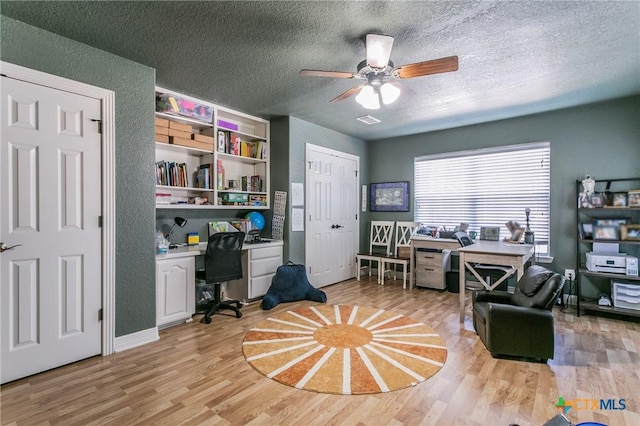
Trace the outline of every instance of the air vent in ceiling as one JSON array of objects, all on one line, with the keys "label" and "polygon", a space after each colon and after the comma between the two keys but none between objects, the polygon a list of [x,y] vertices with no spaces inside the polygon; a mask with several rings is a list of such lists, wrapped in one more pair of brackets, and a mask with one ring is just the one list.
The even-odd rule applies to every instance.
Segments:
[{"label": "air vent in ceiling", "polygon": [[359,117],[356,119],[368,125],[376,124],[381,122],[382,121],[370,115],[367,115]]}]

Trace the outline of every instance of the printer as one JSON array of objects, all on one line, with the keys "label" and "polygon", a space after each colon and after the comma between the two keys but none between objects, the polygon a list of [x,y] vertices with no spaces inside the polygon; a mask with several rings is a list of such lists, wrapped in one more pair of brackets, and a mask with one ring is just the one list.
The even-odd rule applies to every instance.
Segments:
[{"label": "printer", "polygon": [[589,271],[611,273],[627,275],[638,276],[638,257],[629,256],[624,253],[592,252],[588,252],[586,255],[586,267]]}]

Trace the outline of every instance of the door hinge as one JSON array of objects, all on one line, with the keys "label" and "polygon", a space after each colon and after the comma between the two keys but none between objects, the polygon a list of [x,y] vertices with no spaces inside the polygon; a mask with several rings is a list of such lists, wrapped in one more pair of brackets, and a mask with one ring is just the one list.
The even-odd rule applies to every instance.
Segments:
[{"label": "door hinge", "polygon": [[102,134],[102,120],[98,119],[90,119],[91,121],[99,123],[98,124],[98,133]]},{"label": "door hinge", "polygon": [[98,217],[98,227],[103,227],[103,217],[102,215]]},{"label": "door hinge", "polygon": [[355,170],[355,177],[358,177],[358,170]]},{"label": "door hinge", "polygon": [[103,309],[99,309],[98,314],[98,321],[102,321],[103,319]]}]

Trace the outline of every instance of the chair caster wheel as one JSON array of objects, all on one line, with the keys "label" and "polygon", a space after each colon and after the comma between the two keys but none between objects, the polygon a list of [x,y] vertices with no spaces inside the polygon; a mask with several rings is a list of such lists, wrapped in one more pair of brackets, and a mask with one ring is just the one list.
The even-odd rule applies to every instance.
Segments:
[{"label": "chair caster wheel", "polygon": [[240,318],[242,317],[242,313],[240,312],[236,312],[236,318]]},{"label": "chair caster wheel", "polygon": [[212,320],[210,317],[206,316],[202,318],[201,322],[208,324],[209,324],[213,321]]}]

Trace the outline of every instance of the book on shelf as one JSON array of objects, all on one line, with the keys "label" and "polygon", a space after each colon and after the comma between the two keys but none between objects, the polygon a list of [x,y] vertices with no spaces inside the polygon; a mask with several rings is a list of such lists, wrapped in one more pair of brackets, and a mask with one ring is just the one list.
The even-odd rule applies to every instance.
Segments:
[{"label": "book on shelf", "polygon": [[219,191],[224,189],[224,168],[221,160],[217,160],[216,181],[216,187]]},{"label": "book on shelf", "polygon": [[217,134],[217,151],[219,152],[226,153],[227,151],[227,147],[228,143],[227,140],[227,136],[228,132],[223,131],[219,130]]},{"label": "book on shelf", "polygon": [[188,182],[187,169],[186,163],[180,163],[164,161],[158,161],[156,164],[156,184],[166,186],[187,187],[189,186]]},{"label": "book on shelf", "polygon": [[211,182],[212,164],[204,164],[200,165],[197,174],[197,187],[204,189],[211,189]]},{"label": "book on shelf", "polygon": [[241,143],[240,136],[233,133],[230,134],[229,143],[229,152],[227,153],[234,155],[240,155],[240,147]]}]

